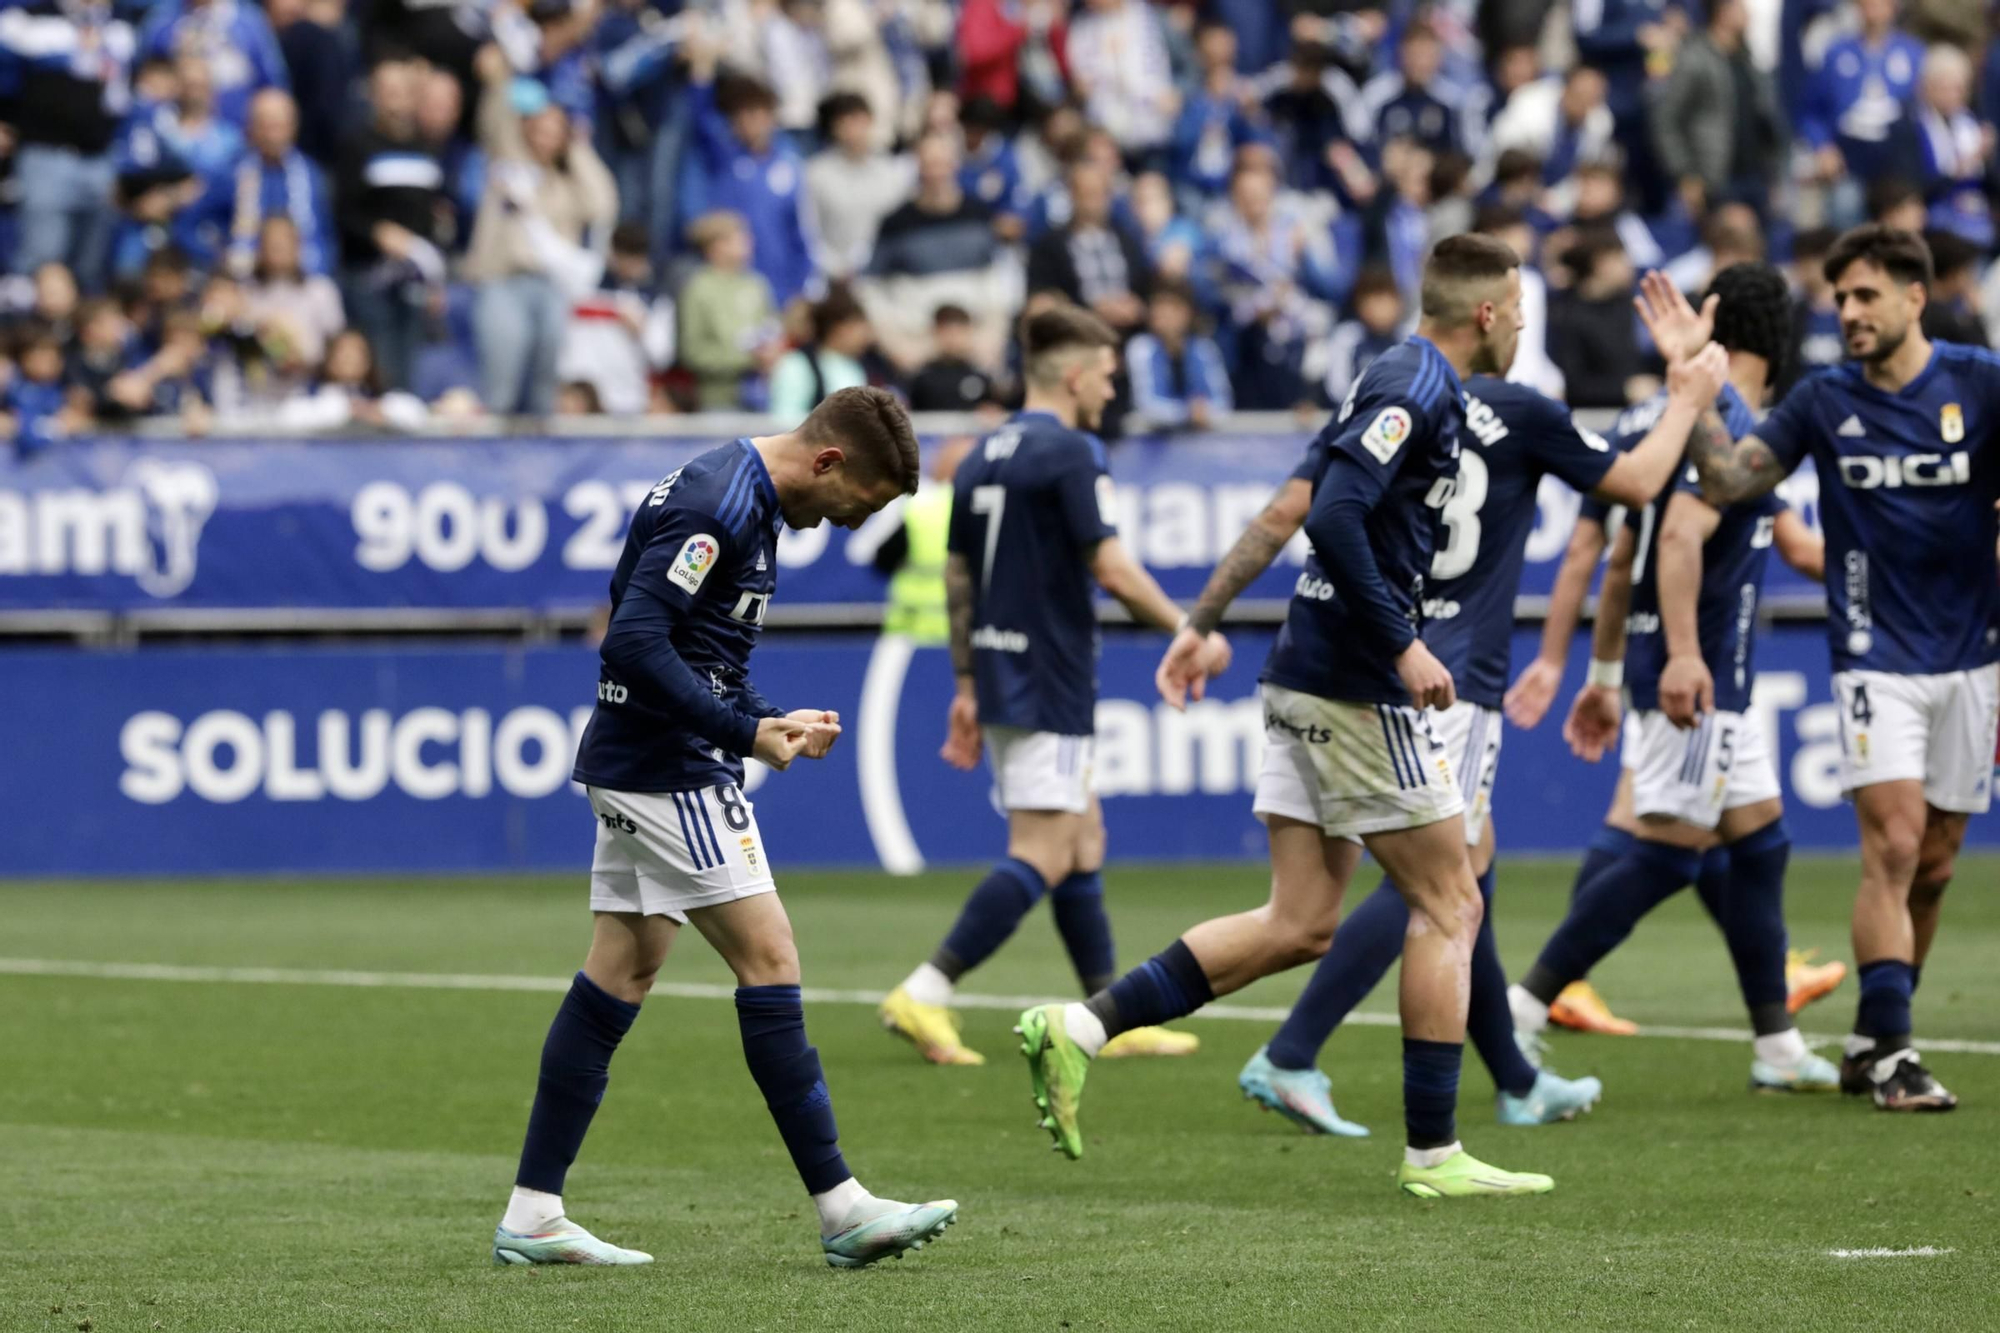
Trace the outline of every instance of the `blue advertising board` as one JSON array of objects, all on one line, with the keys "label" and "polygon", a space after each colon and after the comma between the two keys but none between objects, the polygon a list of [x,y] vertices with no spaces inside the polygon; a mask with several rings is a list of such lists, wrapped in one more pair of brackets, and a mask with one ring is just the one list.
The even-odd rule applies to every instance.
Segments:
[{"label": "blue advertising board", "polygon": [[[649,489],[715,441],[510,439],[462,441],[78,442],[25,460],[0,459],[0,612],[261,609],[293,610],[415,608],[484,611],[576,612],[603,602],[631,511]],[[1298,461],[1302,434],[1124,440],[1111,450],[1121,534],[1172,596],[1191,599],[1215,564]],[[784,605],[879,604],[884,590],[870,557],[900,520],[891,508],[853,534],[828,527],[783,533],[778,549]],[[1576,494],[1551,478],[1542,487],[1521,591],[1547,594],[1577,512]],[[1251,598],[1287,598],[1306,549],[1302,537],[1245,594]],[[1818,592],[1789,570],[1773,565],[1769,591],[1777,596]],[[1817,521],[1810,473],[1788,482],[1810,520]]]},{"label": "blue advertising board", "polygon": [[[585,869],[594,822],[567,773],[594,694],[595,655],[584,647],[390,647],[151,648],[121,653],[45,647],[0,650],[0,690],[13,701],[0,773],[0,876]],[[748,782],[770,852],[779,865],[917,866],[985,861],[1001,850],[1004,827],[990,805],[987,776],[952,771],[937,757],[951,682],[946,653],[887,640],[772,636],[755,659],[759,686],[781,706],[837,708],[849,727],[832,756],[778,774],[753,770]],[[1224,859],[1262,856],[1262,834],[1248,812],[1263,736],[1254,678],[1268,639],[1239,635],[1237,665],[1185,715],[1158,704],[1150,680],[1162,640],[1134,633],[1105,641],[1096,766],[1115,857]],[[1762,646],[1756,699],[1774,736],[1793,834],[1802,847],[1851,848],[1856,838],[1836,787],[1837,725],[1820,631],[1774,629]],[[1575,850],[1594,832],[1616,772],[1570,758],[1555,714],[1531,733],[1508,728],[1494,805],[1503,848]],[[1977,819],[1972,840],[1995,842],[1993,820]],[[1533,649],[1525,632],[1516,641],[1517,661]],[[1582,680],[1581,643],[1568,684]]]}]

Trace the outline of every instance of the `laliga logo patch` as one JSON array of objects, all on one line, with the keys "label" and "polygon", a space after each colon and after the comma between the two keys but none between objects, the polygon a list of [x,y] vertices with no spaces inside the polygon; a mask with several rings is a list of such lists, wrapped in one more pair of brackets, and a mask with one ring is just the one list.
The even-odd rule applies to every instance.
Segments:
[{"label": "laliga logo patch", "polygon": [[1413,431],[1413,421],[1409,412],[1399,407],[1389,407],[1380,412],[1361,437],[1361,443],[1380,463],[1388,464]]},{"label": "laliga logo patch", "polygon": [[1964,434],[1964,420],[1960,405],[1956,403],[1948,403],[1941,408],[1940,417],[1940,434],[1945,443],[1956,443],[1962,441]]},{"label": "laliga logo patch", "polygon": [[668,575],[669,581],[678,585],[691,594],[697,593],[715,562],[718,551],[716,539],[710,534],[698,534],[689,538],[670,567]]}]

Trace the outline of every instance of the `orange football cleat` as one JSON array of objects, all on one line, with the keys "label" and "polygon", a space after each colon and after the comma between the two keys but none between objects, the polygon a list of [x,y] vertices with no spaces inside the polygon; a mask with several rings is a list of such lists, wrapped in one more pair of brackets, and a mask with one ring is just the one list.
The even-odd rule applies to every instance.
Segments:
[{"label": "orange football cleat", "polygon": [[1787,1010],[1795,1015],[1808,1005],[1832,993],[1844,980],[1847,970],[1845,964],[1837,960],[1824,963],[1814,963],[1817,950],[1790,950],[1787,957],[1786,974],[1788,992]]},{"label": "orange football cleat", "polygon": [[1550,1006],[1549,1018],[1552,1023],[1572,1030],[1610,1035],[1634,1035],[1638,1030],[1638,1024],[1616,1017],[1602,998],[1588,981],[1578,981],[1566,986]]}]

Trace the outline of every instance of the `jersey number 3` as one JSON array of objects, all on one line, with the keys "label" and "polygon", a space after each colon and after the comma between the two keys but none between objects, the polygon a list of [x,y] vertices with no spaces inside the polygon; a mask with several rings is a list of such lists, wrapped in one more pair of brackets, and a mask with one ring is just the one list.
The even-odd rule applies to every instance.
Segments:
[{"label": "jersey number 3", "polygon": [[1481,457],[1469,450],[1461,452],[1455,490],[1445,494],[1435,507],[1441,508],[1440,516],[1447,529],[1447,541],[1434,555],[1430,571],[1433,580],[1443,581],[1461,577],[1474,566],[1481,540],[1482,528],[1479,515],[1489,491],[1489,471]]}]

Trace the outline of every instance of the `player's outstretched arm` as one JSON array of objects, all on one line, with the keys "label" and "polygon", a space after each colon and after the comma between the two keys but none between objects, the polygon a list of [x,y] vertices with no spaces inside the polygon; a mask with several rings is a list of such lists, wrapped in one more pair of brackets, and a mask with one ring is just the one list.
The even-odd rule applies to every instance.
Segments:
[{"label": "player's outstretched arm", "polygon": [[1719,413],[1712,406],[1700,416],[1689,438],[1688,455],[1698,471],[1704,497],[1712,506],[1723,507],[1768,493],[1780,482],[1788,470],[1770,447],[1753,434],[1734,441]]},{"label": "player's outstretched arm", "polygon": [[1683,491],[1669,498],[1661,523],[1656,555],[1659,604],[1667,658],[1659,684],[1660,709],[1674,725],[1684,729],[1693,727],[1702,715],[1713,710],[1713,679],[1700,650],[1697,609],[1703,567],[1702,548],[1719,524],[1721,513],[1693,494]]},{"label": "player's outstretched arm", "polygon": [[955,678],[954,696],[948,711],[946,739],[940,753],[948,765],[968,771],[978,767],[983,747],[977,708],[972,627],[975,612],[974,589],[969,561],[964,555],[954,551],[948,556],[945,573],[950,648]]},{"label": "player's outstretched arm", "polygon": [[1311,483],[1299,478],[1288,479],[1230,548],[1211,575],[1187,620],[1177,632],[1156,672],[1156,686],[1164,701],[1179,709],[1190,693],[1201,699],[1207,679],[1228,665],[1226,653],[1219,659],[1214,645],[1221,640],[1217,632],[1227,607],[1269,566],[1301,527],[1311,504]]},{"label": "player's outstretched arm", "polygon": [[1650,503],[1673,478],[1686,454],[1690,434],[1704,409],[1711,408],[1727,379],[1728,355],[1720,345],[1712,342],[1695,355],[1669,365],[1669,397],[1659,419],[1637,445],[1617,458],[1592,494],[1600,500],[1635,507]]},{"label": "player's outstretched arm", "polygon": [[1787,508],[1776,516],[1774,527],[1774,541],[1781,559],[1796,572],[1822,585],[1825,580],[1825,542],[1823,536],[1814,532],[1794,510]]},{"label": "player's outstretched arm", "polygon": [[1581,605],[1607,543],[1604,523],[1596,518],[1579,517],[1574,527],[1550,597],[1537,656],[1521,672],[1502,700],[1507,720],[1524,729],[1533,729],[1543,720],[1561,684],[1570,647],[1580,619]]},{"label": "player's outstretched arm", "polygon": [[1118,537],[1110,535],[1097,543],[1089,558],[1091,574],[1103,590],[1123,605],[1136,621],[1172,633],[1180,627],[1183,617],[1180,607],[1166,595],[1148,570],[1136,560]]},{"label": "player's outstretched arm", "polygon": [[1618,534],[1599,595],[1592,635],[1592,658],[1588,680],[1573,702],[1563,730],[1564,738],[1577,756],[1595,764],[1617,739],[1622,707],[1621,692],[1635,544],[1633,529],[1628,523]]}]

